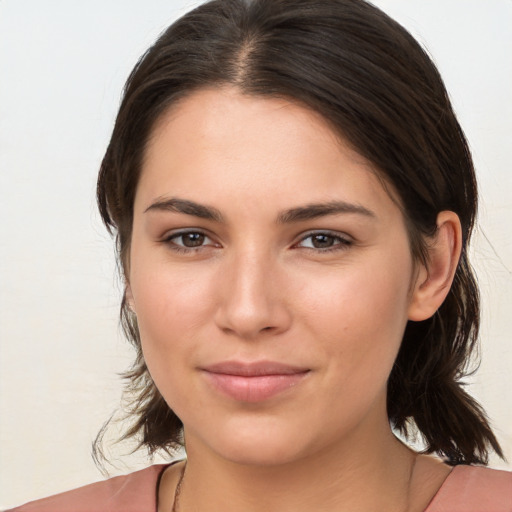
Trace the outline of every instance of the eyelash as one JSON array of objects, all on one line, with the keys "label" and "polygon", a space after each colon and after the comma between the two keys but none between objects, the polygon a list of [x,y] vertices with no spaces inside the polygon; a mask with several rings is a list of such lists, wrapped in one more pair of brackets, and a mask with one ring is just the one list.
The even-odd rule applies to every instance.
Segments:
[{"label": "eyelash", "polygon": [[322,236],[327,237],[333,240],[334,245],[326,248],[304,247],[303,248],[317,252],[322,253],[327,253],[346,250],[353,242],[348,238],[343,236],[338,233],[329,231],[313,231],[315,232],[310,232],[305,235],[301,239],[294,247],[296,247],[301,243],[308,239],[312,239],[312,237],[318,236]]},{"label": "eyelash", "polygon": [[[334,245],[325,248],[309,247],[301,247],[309,251],[314,251],[318,253],[327,253],[345,250],[354,243],[353,242],[337,233],[329,231],[316,231],[308,233],[299,240],[292,248],[301,248],[300,244],[309,239],[316,236],[323,236],[332,239]],[[201,245],[194,247],[188,247],[176,244],[175,240],[188,235],[198,235],[203,236],[207,241],[212,239],[205,233],[199,230],[187,230],[182,232],[173,233],[162,240],[162,243],[167,244],[174,252],[187,254],[194,253],[200,250],[204,249],[205,245]],[[213,242],[213,246],[218,245]]]},{"label": "eyelash", "polygon": [[188,247],[176,244],[174,240],[178,239],[187,235],[199,235],[203,236],[207,241],[212,239],[205,233],[199,230],[185,230],[175,233],[173,233],[163,239],[162,242],[170,247],[174,251],[178,253],[182,253],[186,254],[195,253],[200,250],[204,249],[205,245],[202,245],[194,247]]}]

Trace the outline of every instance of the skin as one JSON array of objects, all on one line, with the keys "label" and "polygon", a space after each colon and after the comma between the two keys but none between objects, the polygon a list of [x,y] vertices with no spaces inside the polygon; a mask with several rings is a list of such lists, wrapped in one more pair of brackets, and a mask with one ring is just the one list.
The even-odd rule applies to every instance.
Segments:
[{"label": "skin", "polygon": [[[448,292],[460,251],[460,225],[454,212],[442,212],[438,218],[438,234],[431,242],[429,269],[413,262],[402,212],[375,175],[372,166],[340,139],[317,114],[288,100],[247,97],[230,87],[197,91],[167,112],[155,126],[145,157],[135,200],[133,229],[127,273],[129,303],[137,316],[145,360],[159,391],[184,424],[188,462],[180,499],[180,510],[266,511],[339,510],[424,510],[450,470],[433,458],[418,455],[398,441],[390,430],[386,412],[386,385],[407,321],[431,317]],[[297,384],[267,399],[254,402],[238,400],[219,392],[203,372],[206,366],[227,360],[280,362],[307,370]],[[164,475],[160,487],[159,510],[170,510],[180,468],[173,465]],[[300,207],[343,203],[343,209],[309,218],[289,220]],[[218,218],[203,218],[200,209],[189,209],[190,202],[212,209]]]}]

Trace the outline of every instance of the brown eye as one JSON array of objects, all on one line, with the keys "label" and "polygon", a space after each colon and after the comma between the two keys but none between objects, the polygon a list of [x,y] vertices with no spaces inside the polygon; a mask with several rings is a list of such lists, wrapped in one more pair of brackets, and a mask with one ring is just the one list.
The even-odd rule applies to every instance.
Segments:
[{"label": "brown eye", "polygon": [[335,237],[325,234],[319,234],[311,236],[311,240],[313,247],[321,249],[328,248],[333,246],[335,242]]},{"label": "brown eye", "polygon": [[198,247],[204,244],[206,238],[204,234],[195,232],[180,234],[177,238],[181,238],[182,245],[186,247]]},{"label": "brown eye", "polygon": [[193,251],[195,249],[202,249],[203,247],[216,245],[206,234],[199,231],[182,231],[182,232],[172,234],[162,241],[172,249],[179,252],[188,251]]},{"label": "brown eye", "polygon": [[346,238],[340,234],[327,232],[317,232],[315,233],[311,233],[304,237],[297,245],[298,247],[313,250],[317,250],[320,252],[327,252],[337,250],[342,250],[347,248],[352,244],[351,240]]}]

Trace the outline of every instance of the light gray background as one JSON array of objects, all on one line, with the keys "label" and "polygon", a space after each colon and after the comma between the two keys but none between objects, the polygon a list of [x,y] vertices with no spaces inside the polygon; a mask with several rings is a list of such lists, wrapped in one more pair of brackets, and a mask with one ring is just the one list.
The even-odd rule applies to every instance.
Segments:
[{"label": "light gray background", "polygon": [[[101,479],[90,457],[90,445],[98,429],[119,403],[121,382],[116,373],[126,369],[133,353],[118,331],[117,318],[120,287],[115,277],[112,245],[95,211],[95,177],[109,137],[124,81],[140,54],[171,21],[198,3],[184,0],[87,0],[0,0],[0,456],[0,509]],[[512,346],[511,342],[512,322],[512,150],[512,0],[375,0],[376,4],[400,21],[426,45],[442,73],[474,153],[482,196],[479,226],[473,250],[483,298],[482,366],[469,389],[485,406],[508,457],[512,462]],[[131,457],[116,472],[126,472],[146,463],[138,457]],[[493,458],[492,467],[512,467]]]}]

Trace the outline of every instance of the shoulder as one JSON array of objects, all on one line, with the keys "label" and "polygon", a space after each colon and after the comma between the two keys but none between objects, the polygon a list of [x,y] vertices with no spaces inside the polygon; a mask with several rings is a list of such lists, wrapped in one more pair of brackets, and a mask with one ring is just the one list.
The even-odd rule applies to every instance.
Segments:
[{"label": "shoulder", "polygon": [[512,472],[496,470],[478,466],[467,466],[461,465],[454,468],[425,512],[512,512]]},{"label": "shoulder", "polygon": [[152,466],[129,474],[112,478],[42,499],[34,501],[6,512],[133,512],[156,512],[156,501],[158,482],[161,475],[168,465],[161,464]]}]

